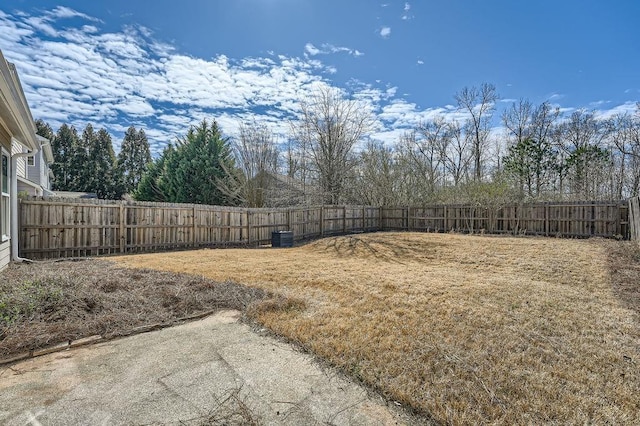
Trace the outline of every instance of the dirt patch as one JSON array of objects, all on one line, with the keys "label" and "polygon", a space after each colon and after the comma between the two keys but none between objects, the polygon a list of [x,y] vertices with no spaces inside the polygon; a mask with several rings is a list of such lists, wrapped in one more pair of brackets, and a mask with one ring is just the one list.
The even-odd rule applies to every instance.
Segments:
[{"label": "dirt patch", "polygon": [[138,327],[156,324],[166,324],[181,318],[208,311],[223,309],[235,309],[243,311],[254,302],[270,299],[264,290],[239,285],[228,281],[218,282],[204,277],[145,269],[124,268],[106,260],[89,259],[82,261],[49,261],[30,264],[13,264],[1,273],[0,288],[0,358],[13,354],[40,348],[97,334],[109,338],[125,334]]},{"label": "dirt patch", "polygon": [[448,234],[378,233],[325,239],[296,248],[272,250],[203,250],[166,254],[147,254],[113,259],[125,265],[199,274],[218,281],[232,280],[303,301],[306,309],[299,309],[297,303],[272,303],[285,309],[258,309],[251,313],[268,328],[296,342],[399,403],[437,422],[456,424],[607,423],[640,424],[640,375],[640,320],[637,309],[637,287],[640,280],[640,268],[627,268],[621,273],[611,272],[612,241],[468,236]]}]

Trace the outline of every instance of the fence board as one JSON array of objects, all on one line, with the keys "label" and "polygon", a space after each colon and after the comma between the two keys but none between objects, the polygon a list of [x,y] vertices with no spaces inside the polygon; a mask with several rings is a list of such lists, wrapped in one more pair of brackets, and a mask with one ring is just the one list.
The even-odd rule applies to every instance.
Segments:
[{"label": "fence board", "polygon": [[20,256],[37,259],[83,256],[116,253],[135,253],[164,250],[231,245],[262,245],[270,243],[272,231],[293,230],[295,241],[346,233],[391,230],[430,232],[476,232],[577,237],[603,236],[608,237],[629,236],[633,239],[640,239],[640,200],[636,197],[625,203],[609,202],[513,204],[491,208],[471,205],[431,205],[415,207],[332,206],[312,206],[272,209],[256,209],[186,204],[91,200],[46,199],[33,197],[20,201]]},{"label": "fence board", "polygon": [[[630,239],[636,241],[640,241],[640,197],[634,197],[629,199],[628,206],[628,224]],[[624,223],[624,220],[621,221]]]}]

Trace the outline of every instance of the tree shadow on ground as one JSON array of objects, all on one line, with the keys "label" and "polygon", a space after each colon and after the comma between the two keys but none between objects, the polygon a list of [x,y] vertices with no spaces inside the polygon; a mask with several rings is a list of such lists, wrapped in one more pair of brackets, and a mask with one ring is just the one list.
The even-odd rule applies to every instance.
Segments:
[{"label": "tree shadow on ground", "polygon": [[312,243],[314,248],[325,252],[332,252],[342,258],[348,257],[363,258],[367,258],[371,257],[391,263],[404,264],[409,261],[422,261],[436,258],[438,247],[444,245],[440,243],[428,242],[422,240],[412,241],[408,239],[398,239],[383,235],[368,234],[366,236],[354,235],[331,237]]}]

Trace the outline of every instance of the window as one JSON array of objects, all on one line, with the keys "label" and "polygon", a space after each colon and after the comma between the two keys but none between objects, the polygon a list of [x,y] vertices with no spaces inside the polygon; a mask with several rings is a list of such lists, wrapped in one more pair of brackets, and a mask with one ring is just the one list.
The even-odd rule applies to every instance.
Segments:
[{"label": "window", "polygon": [[34,166],[35,164],[35,157],[32,155],[27,157],[27,162],[28,166]]},{"label": "window", "polygon": [[9,187],[10,189],[9,178],[9,154],[3,151],[0,154],[1,155],[0,174],[0,190],[1,188],[0,197],[0,242],[8,240],[10,233],[10,200]]}]

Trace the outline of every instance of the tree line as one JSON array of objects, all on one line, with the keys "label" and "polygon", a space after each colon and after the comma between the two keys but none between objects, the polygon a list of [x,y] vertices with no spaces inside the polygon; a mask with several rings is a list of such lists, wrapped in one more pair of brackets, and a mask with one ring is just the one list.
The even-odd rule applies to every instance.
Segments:
[{"label": "tree line", "polygon": [[125,133],[118,156],[114,154],[112,138],[106,129],[95,130],[92,124],[87,124],[80,135],[74,126],[62,124],[55,134],[51,127],[42,120],[36,120],[36,133],[50,140],[54,161],[51,167],[53,175],[51,183],[52,190],[95,193],[99,199],[119,199],[125,194],[134,192],[152,160],[148,140],[143,129],[138,130],[133,126],[129,127]]},{"label": "tree line", "polygon": [[291,121],[288,138],[282,141],[264,125],[252,122],[242,124],[235,138],[225,137],[214,119],[191,126],[186,135],[169,144],[158,158],[152,161],[145,132],[132,126],[126,131],[118,157],[114,155],[110,134],[103,128],[96,132],[89,124],[79,136],[73,126],[62,125],[55,135],[45,123],[37,122],[38,133],[52,140],[54,155],[54,190],[95,192],[100,198],[118,198],[127,193],[139,200],[249,206],[253,207],[322,204],[418,205],[429,203],[470,203],[489,204],[525,201],[578,200],[619,200],[637,194],[640,187],[640,103],[633,114],[626,113],[605,119],[593,111],[577,110],[567,116],[547,101],[537,105],[524,98],[514,102],[500,115],[502,127],[498,135],[492,127],[499,97],[494,86],[486,83],[478,87],[465,87],[454,95],[458,114],[434,116],[407,131],[392,145],[369,139],[376,126],[375,116],[365,104],[336,88],[324,88],[299,103],[299,117]]},{"label": "tree line", "polygon": [[501,130],[492,129],[499,97],[493,84],[485,83],[478,87],[466,87],[454,95],[458,114],[433,116],[406,132],[392,145],[365,138],[376,125],[373,115],[364,104],[336,89],[322,89],[312,97],[301,102],[299,119],[291,122],[290,138],[283,147],[266,128],[254,125],[243,126],[235,145],[243,174],[259,190],[246,191],[250,205],[285,205],[293,203],[332,204],[352,203],[375,205],[417,205],[431,203],[466,203],[489,204],[534,201],[621,200],[640,193],[640,102],[633,113],[622,113],[609,118],[600,117],[595,111],[579,109],[566,116],[548,102],[535,104],[525,99],[516,100],[500,114]]}]

